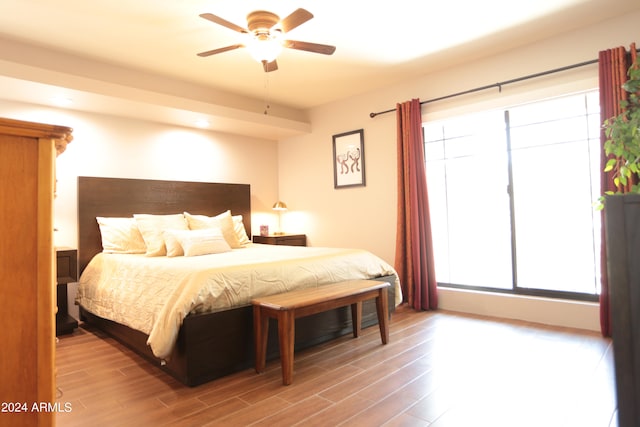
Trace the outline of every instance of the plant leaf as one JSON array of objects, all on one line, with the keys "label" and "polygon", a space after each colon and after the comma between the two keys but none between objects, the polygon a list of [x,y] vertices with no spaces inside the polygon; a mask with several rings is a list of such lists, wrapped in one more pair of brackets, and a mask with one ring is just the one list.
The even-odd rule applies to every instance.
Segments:
[{"label": "plant leaf", "polygon": [[612,170],[617,163],[617,159],[613,158],[611,159],[609,159],[606,164],[604,170],[604,172],[608,172]]}]

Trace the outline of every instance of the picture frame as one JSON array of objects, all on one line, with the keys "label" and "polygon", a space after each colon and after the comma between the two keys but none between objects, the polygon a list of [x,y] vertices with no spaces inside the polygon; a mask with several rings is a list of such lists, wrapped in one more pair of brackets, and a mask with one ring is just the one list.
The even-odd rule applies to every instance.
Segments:
[{"label": "picture frame", "polygon": [[364,130],[361,129],[333,135],[333,154],[334,176],[334,189],[361,186],[366,186],[365,177],[364,144]]}]

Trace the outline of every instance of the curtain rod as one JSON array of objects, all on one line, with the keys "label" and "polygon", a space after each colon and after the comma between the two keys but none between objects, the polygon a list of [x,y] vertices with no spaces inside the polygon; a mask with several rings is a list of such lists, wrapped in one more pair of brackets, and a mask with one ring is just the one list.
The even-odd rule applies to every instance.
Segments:
[{"label": "curtain rod", "polygon": [[[535,78],[584,66],[598,63],[598,59],[597,59],[587,61],[562,67],[516,78],[467,90],[460,92],[447,95],[419,102],[422,105],[455,97],[472,93],[497,87],[501,92],[502,86],[530,79]],[[373,112],[369,114],[372,119],[378,115],[380,115],[396,111],[396,108],[378,112]]]}]

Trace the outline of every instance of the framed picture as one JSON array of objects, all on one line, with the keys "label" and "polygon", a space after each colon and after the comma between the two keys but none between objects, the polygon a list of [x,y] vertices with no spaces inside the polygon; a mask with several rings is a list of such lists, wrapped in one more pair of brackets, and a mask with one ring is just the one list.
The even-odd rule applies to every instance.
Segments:
[{"label": "framed picture", "polygon": [[364,140],[364,131],[362,129],[333,135],[334,188],[339,188],[359,186],[365,186]]}]

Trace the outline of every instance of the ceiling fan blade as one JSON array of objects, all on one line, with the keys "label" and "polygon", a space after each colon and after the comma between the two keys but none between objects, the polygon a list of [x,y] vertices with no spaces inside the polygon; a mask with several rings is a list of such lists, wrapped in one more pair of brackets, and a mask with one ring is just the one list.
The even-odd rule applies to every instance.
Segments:
[{"label": "ceiling fan blade", "polygon": [[264,61],[262,62],[263,66],[265,72],[269,72],[276,71],[278,68],[276,60],[274,60],[270,62]]},{"label": "ceiling fan blade", "polygon": [[216,49],[199,53],[197,55],[201,57],[205,57],[213,55],[240,48],[244,47],[244,45],[242,44],[234,44],[236,45],[232,45],[221,48]]},{"label": "ceiling fan blade", "polygon": [[282,19],[280,23],[283,31],[287,33],[293,29],[313,18],[313,14],[304,9],[299,8],[283,19]]},{"label": "ceiling fan blade", "polygon": [[283,47],[299,50],[307,51],[320,54],[331,55],[335,52],[335,46],[313,43],[301,41],[289,40],[285,40],[283,43]]},{"label": "ceiling fan blade", "polygon": [[205,13],[198,15],[201,17],[210,21],[228,28],[235,31],[242,33],[248,33],[248,30],[217,16],[210,13]]}]

